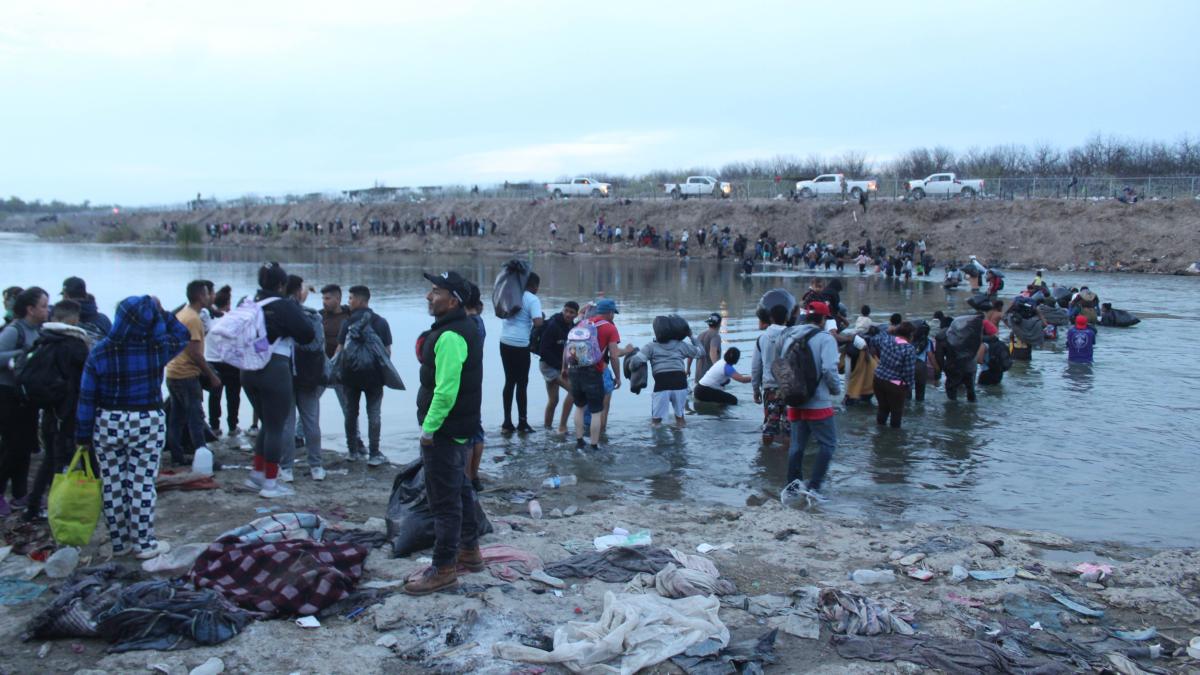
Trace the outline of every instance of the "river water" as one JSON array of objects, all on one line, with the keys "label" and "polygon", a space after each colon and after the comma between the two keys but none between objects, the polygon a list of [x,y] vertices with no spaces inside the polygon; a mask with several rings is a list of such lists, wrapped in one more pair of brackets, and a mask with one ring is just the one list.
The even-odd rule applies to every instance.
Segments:
[{"label": "river water", "polygon": [[[1050,273],[1047,281],[1092,287],[1104,300],[1137,313],[1143,322],[1132,329],[1101,329],[1094,368],[1067,367],[1063,339],[1036,352],[1031,363],[1015,363],[1000,387],[982,388],[977,405],[947,401],[940,390],[929,391],[925,403],[909,404],[902,431],[876,428],[872,408],[861,406],[838,412],[839,445],[831,470],[826,509],[880,523],[970,521],[1008,527],[1043,529],[1090,541],[1109,540],[1148,546],[1200,545],[1200,503],[1196,486],[1200,398],[1191,386],[1193,362],[1182,350],[1200,331],[1200,279],[1179,277]],[[7,257],[2,285],[42,285],[55,296],[63,278],[82,275],[106,314],[123,296],[146,293],[158,295],[166,307],[183,303],[185,283],[196,277],[233,285],[236,298],[252,293],[258,265],[270,256],[312,285],[365,283],[372,289],[372,308],[390,321],[395,341],[394,362],[411,389],[384,394],[383,451],[397,463],[416,457],[415,389],[418,371],[411,345],[429,323],[422,270],[456,269],[488,290],[504,258],[295,251],[268,253],[251,249],[194,249],[47,243],[21,235],[0,235]],[[752,492],[780,491],[786,464],[785,447],[760,448],[760,410],[751,403],[749,385],[730,385],[743,404],[716,414],[690,414],[684,431],[649,427],[650,391],[636,396],[623,389],[614,394],[609,431],[611,453],[600,459],[576,455],[572,440],[542,431],[527,437],[502,437],[500,395],[503,379],[498,352],[500,321],[488,313],[483,417],[488,436],[483,469],[497,482],[534,485],[551,473],[575,473],[601,490],[654,500],[692,500],[741,505]],[[698,331],[712,310],[727,315],[725,340],[743,350],[742,372],[748,372],[757,326],[753,311],[762,292],[780,285],[800,296],[810,276],[781,270],[740,277],[732,263],[644,259],[535,257],[547,315],[567,300],[586,301],[602,291],[621,304],[617,322],[624,342],[643,346],[651,337],[650,323],[656,314],[681,313]],[[881,322],[893,311],[925,319],[936,310],[966,314],[966,292],[945,292],[937,281],[904,283],[846,274],[843,302],[854,311],[865,302]],[[341,412],[331,392],[322,401],[324,447],[345,452]],[[534,360],[529,391],[531,423],[539,426],[546,395]],[[1019,286],[1030,273],[1010,272],[1009,287]],[[243,428],[249,423],[249,406],[243,405]],[[315,293],[308,304],[321,305]]]}]

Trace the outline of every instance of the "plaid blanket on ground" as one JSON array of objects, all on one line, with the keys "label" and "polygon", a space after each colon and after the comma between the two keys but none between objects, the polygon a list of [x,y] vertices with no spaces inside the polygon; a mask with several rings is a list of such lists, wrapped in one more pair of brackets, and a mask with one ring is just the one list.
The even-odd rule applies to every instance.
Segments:
[{"label": "plaid blanket on ground", "polygon": [[358,544],[304,540],[288,540],[271,542],[245,541],[236,537],[222,537],[208,547],[195,562],[186,578],[198,588],[214,588],[238,606],[271,615],[313,615],[329,605],[346,597],[361,577],[368,549]]}]

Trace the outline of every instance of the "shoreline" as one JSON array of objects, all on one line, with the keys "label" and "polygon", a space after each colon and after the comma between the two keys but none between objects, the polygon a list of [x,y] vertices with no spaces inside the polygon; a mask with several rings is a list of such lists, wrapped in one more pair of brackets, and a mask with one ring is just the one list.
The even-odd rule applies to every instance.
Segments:
[{"label": "shoreline", "polygon": [[[365,228],[356,243],[347,231],[320,235],[295,231],[265,235],[234,235],[212,244],[204,233],[198,246],[260,246],[269,248],[429,253],[526,252],[572,255],[632,255],[677,259],[676,252],[598,243],[589,233],[579,245],[574,229],[581,224],[590,233],[597,217],[624,228],[652,225],[660,232],[707,228],[713,223],[747,235],[750,247],[763,229],[780,242],[849,240],[854,248],[868,238],[891,248],[899,238],[924,238],[938,262],[975,255],[998,266],[1016,269],[1040,267],[1061,271],[1143,272],[1184,275],[1200,258],[1200,201],[1151,201],[1134,204],[1064,200],[871,202],[865,215],[856,204],[822,201],[798,203],[774,200],[722,201],[718,200],[660,201],[582,200],[542,201],[468,199],[418,203],[369,204],[309,203],[228,208],[205,211],[134,211],[115,217],[64,215],[53,225],[39,225],[26,218],[6,218],[0,228],[68,241],[101,241],[100,233],[117,221],[136,234],[135,245],[173,243],[161,227],[162,221],[203,225],[217,223],[302,221],[319,222],[358,220]],[[372,218],[403,223],[431,217],[495,219],[498,232],[480,237],[451,237],[444,234],[368,235],[365,225]],[[689,252],[691,258],[716,258],[714,248],[698,248],[694,235]],[[559,236],[551,238],[546,228],[551,221],[559,223]]]},{"label": "shoreline", "polygon": [[[591,540],[621,526],[632,532],[649,529],[654,545],[693,554],[701,543],[733,545],[708,554],[723,576],[737,586],[737,596],[786,595],[801,587],[830,588],[902,602],[912,608],[918,636],[971,640],[971,624],[1020,620],[1003,610],[1014,596],[1045,605],[1043,585],[1068,593],[1076,600],[1107,612],[1103,619],[1086,618],[1058,606],[1053,616],[1065,624],[1051,632],[1085,643],[1100,639],[1106,629],[1136,630],[1157,625],[1160,638],[1128,647],[1159,643],[1167,653],[1200,632],[1200,550],[1174,546],[1157,550],[1111,543],[1075,541],[1053,533],[960,523],[894,525],[780,505],[777,494],[750,493],[743,507],[647,500],[614,495],[594,482],[549,491],[532,484],[500,485],[489,473],[508,456],[492,451],[485,455],[483,506],[496,531],[482,539],[482,545],[504,544],[537,554],[546,564],[572,555],[565,545],[592,551]],[[606,592],[622,593],[626,584],[568,577],[562,598],[530,579],[506,583],[483,572],[464,577],[465,591],[414,598],[393,592],[352,621],[336,615],[322,620],[322,627],[307,632],[288,619],[255,622],[227,643],[181,651],[104,654],[105,642],[94,639],[54,639],[45,658],[38,657],[43,641],[19,642],[25,623],[56,596],[50,588],[34,601],[0,610],[0,627],[8,666],[18,672],[76,671],[133,672],[164,663],[169,673],[184,673],[213,656],[223,659],[227,672],[512,672],[524,665],[496,659],[490,645],[517,635],[546,636],[569,621],[598,619]],[[174,546],[212,541],[218,534],[263,516],[262,510],[319,512],[333,527],[377,527],[385,514],[396,465],[371,469],[326,450],[327,481],[315,484],[298,466],[295,497],[270,502],[239,486],[249,457],[245,442],[217,443],[217,457],[230,468],[216,473],[217,490],[160,493],[156,530]],[[767,672],[913,672],[909,666],[841,658],[831,642],[830,626],[822,621],[819,639],[800,638],[780,631],[775,646],[778,664],[765,666]],[[393,560],[387,545],[370,553],[361,582],[398,592],[395,582],[420,566],[416,560],[430,551]],[[406,649],[430,622],[454,626],[468,609],[476,610],[462,649]],[[746,611],[727,595],[718,614],[737,641],[760,638],[779,618]],[[970,570],[1020,569],[1021,574],[1004,580],[953,582],[949,576],[954,564]],[[1087,586],[1072,569],[1079,562],[1108,563],[1116,569],[1103,584]],[[898,580],[885,585],[861,586],[847,578],[854,569],[894,569]],[[923,553],[915,568],[927,568],[936,575],[928,582],[909,578],[894,557]],[[81,554],[90,564],[104,563],[108,547],[102,526]],[[547,517],[534,521],[513,493],[535,490]],[[1153,660],[1153,665],[1183,672],[1186,660],[1172,658]],[[13,554],[0,565],[4,575],[29,561]],[[394,647],[375,645],[388,634],[398,638]],[[572,505],[579,511],[570,517],[552,517]],[[137,561],[117,559],[130,570]]]}]

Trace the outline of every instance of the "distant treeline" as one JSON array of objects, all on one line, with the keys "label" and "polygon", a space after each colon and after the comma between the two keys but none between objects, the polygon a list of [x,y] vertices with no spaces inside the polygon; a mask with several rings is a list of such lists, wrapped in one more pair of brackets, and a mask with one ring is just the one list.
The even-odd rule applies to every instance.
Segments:
[{"label": "distant treeline", "polygon": [[712,175],[728,180],[767,179],[803,179],[826,173],[844,173],[851,176],[906,179],[921,178],[933,173],[951,171],[973,178],[1046,177],[1147,177],[1200,175],[1200,143],[1185,137],[1173,143],[1129,140],[1096,135],[1078,147],[1063,149],[1046,144],[1031,147],[1017,144],[969,149],[961,153],[942,146],[910,149],[892,161],[874,164],[862,152],[849,152],[837,157],[780,155],[773,158],[730,163],[720,167],[695,167],[671,171],[661,170],[638,176],[594,174],[592,178],[618,184],[674,182],[688,175]]},{"label": "distant treeline", "polygon": [[47,202],[36,200],[26,202],[15,195],[5,200],[0,199],[0,213],[7,214],[40,213],[60,213],[84,211],[94,208],[88,200],[75,204],[54,200]]}]

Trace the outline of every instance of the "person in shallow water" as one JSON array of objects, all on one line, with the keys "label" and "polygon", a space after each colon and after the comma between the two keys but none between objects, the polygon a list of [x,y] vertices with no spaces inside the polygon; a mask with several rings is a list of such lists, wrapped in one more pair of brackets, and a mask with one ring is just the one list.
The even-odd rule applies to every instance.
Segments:
[{"label": "person in shallow water", "polygon": [[1075,317],[1075,326],[1068,330],[1066,341],[1068,348],[1068,362],[1072,364],[1092,364],[1094,348],[1097,340],[1097,332],[1089,326],[1088,319],[1085,315],[1081,314]]},{"label": "person in shallow water", "polygon": [[469,451],[468,440],[481,428],[482,342],[475,324],[462,307],[470,296],[470,284],[459,273],[447,271],[439,275],[424,274],[432,286],[426,297],[430,313],[435,319],[430,329],[418,338],[417,348],[420,364],[420,386],[417,397],[417,415],[421,425],[420,450],[424,468],[425,486],[434,523],[434,546],[431,565],[425,573],[405,584],[402,590],[413,595],[423,595],[457,586],[457,570],[459,565],[472,572],[484,571],[484,563],[478,543],[475,494],[465,471]]},{"label": "person in shallow water", "polygon": [[734,366],[740,361],[740,349],[731,346],[725,353],[722,360],[712,366],[706,374],[701,378],[694,391],[695,400],[699,402],[715,403],[725,405],[736,405],[739,399],[724,390],[731,380],[743,383],[750,383],[752,377],[739,373]]}]

